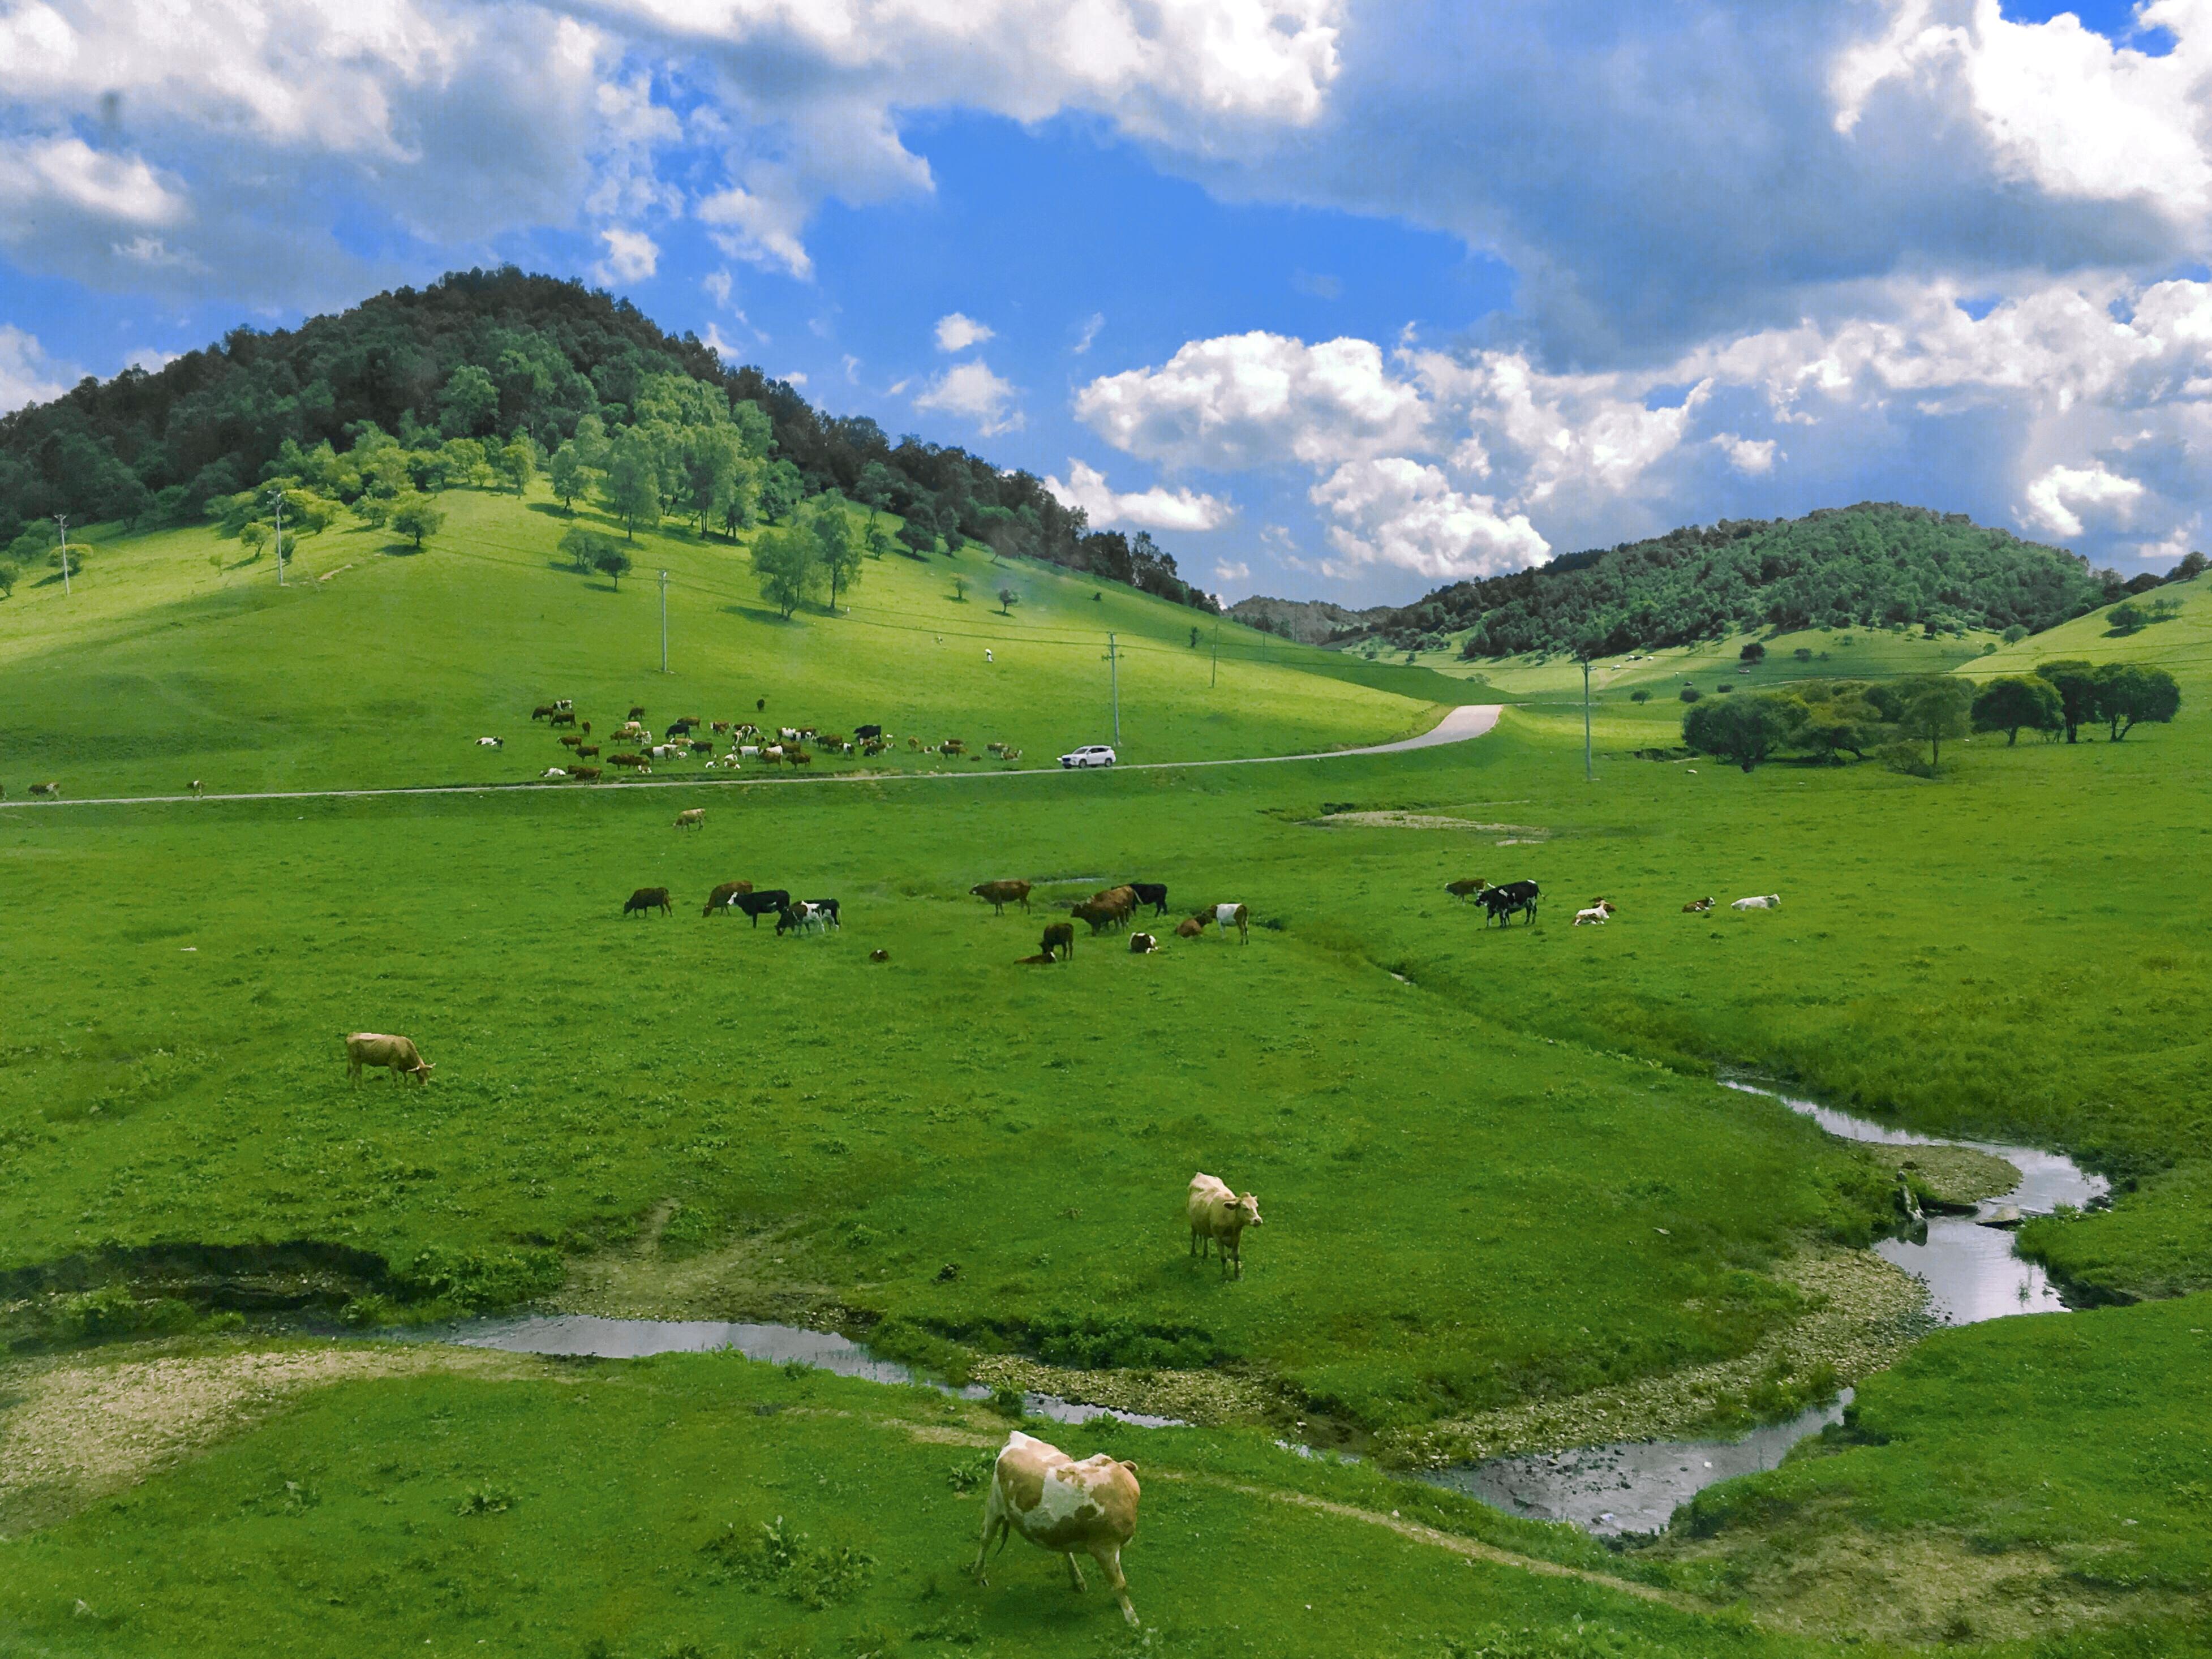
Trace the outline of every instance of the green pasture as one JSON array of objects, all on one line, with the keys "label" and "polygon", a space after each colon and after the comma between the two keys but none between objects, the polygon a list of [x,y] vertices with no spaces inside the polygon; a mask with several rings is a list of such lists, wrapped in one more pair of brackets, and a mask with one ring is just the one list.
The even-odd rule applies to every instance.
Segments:
[{"label": "green pasture", "polygon": [[[245,563],[240,545],[202,527],[95,539],[96,551],[67,597],[58,580],[21,585],[0,614],[0,784],[19,799],[32,781],[58,781],[68,795],[174,793],[197,776],[212,792],[506,781],[532,779],[565,754],[531,709],[564,695],[604,739],[637,704],[655,732],[680,714],[841,731],[879,723],[900,738],[876,769],[983,770],[988,742],[1012,744],[1034,767],[1079,744],[1115,739],[1109,633],[1117,637],[1121,750],[1130,760],[1193,759],[1321,750],[1404,737],[1433,724],[1437,703],[1468,700],[1469,689],[1428,672],[1359,665],[1222,621],[1205,614],[1037,562],[994,562],[979,548],[919,562],[897,554],[870,560],[835,617],[811,605],[787,621],[763,602],[744,549],[670,526],[631,545],[637,571],[618,583],[574,573],[556,544],[571,522],[552,501],[457,489],[440,496],[447,526],[420,554],[380,529],[335,529],[301,541],[283,589],[270,555]],[[905,738],[963,739],[973,759],[917,756]],[[669,571],[670,673],[661,674],[658,570]],[[858,762],[820,757],[817,768],[853,770]],[[504,737],[503,750],[476,749],[478,736]],[[576,522],[620,533],[582,510]]]}]

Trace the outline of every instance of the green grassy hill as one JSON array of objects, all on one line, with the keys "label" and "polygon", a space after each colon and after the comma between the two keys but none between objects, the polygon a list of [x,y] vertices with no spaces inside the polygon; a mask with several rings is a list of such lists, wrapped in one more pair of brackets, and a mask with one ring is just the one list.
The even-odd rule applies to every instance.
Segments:
[{"label": "green grassy hill", "polygon": [[[1127,587],[969,546],[948,556],[873,558],[836,616],[811,605],[787,621],[763,602],[744,546],[675,531],[641,533],[631,548],[637,571],[618,585],[573,573],[555,546],[569,521],[550,500],[451,489],[447,527],[420,555],[380,530],[336,529],[299,543],[288,587],[277,587],[273,556],[243,564],[239,545],[200,528],[91,537],[98,550],[67,598],[58,579],[21,586],[0,610],[0,780],[17,797],[31,781],[58,780],[68,794],[173,793],[197,776],[213,792],[521,780],[562,755],[532,708],[565,695],[604,735],[636,703],[655,728],[680,714],[841,730],[872,721],[904,738],[1011,743],[1033,767],[1077,744],[1114,739],[1108,636],[1118,637],[1121,750],[1129,760],[1210,759],[1325,749],[1402,737],[1433,723],[1436,704],[1485,694],[1425,672],[1372,669],[1223,621],[1216,665],[1214,619]],[[996,761],[921,759],[902,741],[874,767],[975,769]],[[658,570],[669,571],[670,674],[661,675]],[[474,748],[483,734],[506,738],[502,752]],[[1006,615],[994,596],[1004,586],[1017,596]]]}]

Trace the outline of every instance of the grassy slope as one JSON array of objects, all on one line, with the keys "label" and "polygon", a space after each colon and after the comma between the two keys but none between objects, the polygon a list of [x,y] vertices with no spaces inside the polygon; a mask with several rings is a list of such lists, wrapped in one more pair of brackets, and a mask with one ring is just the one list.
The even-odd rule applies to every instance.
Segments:
[{"label": "grassy slope", "polygon": [[[0,781],[19,796],[29,781],[54,778],[71,794],[173,793],[197,775],[213,791],[524,779],[561,753],[527,715],[534,704],[566,694],[605,735],[635,702],[657,726],[679,714],[755,718],[835,729],[874,720],[902,734],[1012,743],[1033,766],[1079,743],[1112,739],[1105,635],[1120,635],[1122,750],[1131,759],[1207,758],[1322,749],[1402,736],[1433,722],[1433,703],[1465,695],[1437,676],[1364,674],[1391,691],[1346,684],[1337,659],[1225,623],[1218,686],[1210,687],[1212,619],[1139,593],[1035,564],[995,565],[975,550],[920,563],[898,556],[867,562],[847,616],[809,611],[787,623],[763,604],[743,550],[673,530],[639,538],[635,574],[619,586],[568,572],[555,547],[568,522],[550,502],[459,489],[445,495],[448,528],[420,556],[373,530],[335,530],[301,544],[291,588],[276,588],[272,559],[216,574],[209,556],[238,559],[239,545],[198,528],[106,541],[70,599],[54,583],[21,586],[0,612]],[[657,569],[668,568],[672,675],[659,674]],[[914,757],[902,744],[892,766],[978,766]],[[1009,617],[988,597],[1004,586],[1022,596]],[[504,752],[473,749],[477,735],[505,736]]]}]

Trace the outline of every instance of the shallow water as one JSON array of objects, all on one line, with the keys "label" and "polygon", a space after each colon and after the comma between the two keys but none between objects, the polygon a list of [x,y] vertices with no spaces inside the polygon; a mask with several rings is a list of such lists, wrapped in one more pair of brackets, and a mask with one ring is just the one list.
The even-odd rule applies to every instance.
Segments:
[{"label": "shallow water", "polygon": [[[1438,1472],[1428,1478],[1521,1516],[1571,1522],[1599,1534],[1656,1531],[1666,1527],[1676,1505],[1718,1480],[1775,1468],[1792,1445],[1842,1419],[1849,1391],[1837,1402],[1732,1441],[1613,1443],[1547,1454],[1516,1455]],[[1974,1216],[1930,1216],[1924,1238],[1879,1240],[1875,1251],[1928,1285],[1929,1314],[1946,1324],[1962,1325],[2016,1314],[2064,1312],[2065,1307],[2040,1266],[2016,1255],[2011,1232],[1981,1223],[2003,1206],[2015,1206],[2023,1217],[2050,1213],[2062,1205],[2082,1208],[2106,1197],[2110,1185],[2062,1155],[2032,1147],[1916,1134],[1741,1081],[1726,1086],[1773,1097],[1841,1138],[1886,1146],[1967,1146],[2006,1159],[2022,1173],[2018,1187],[1978,1206]]]},{"label": "shallow water", "polygon": [[[664,1353],[733,1351],[766,1363],[803,1364],[839,1375],[887,1384],[921,1384],[972,1400],[990,1399],[992,1391],[975,1383],[956,1389],[921,1375],[905,1364],[876,1357],[864,1346],[840,1334],[771,1323],[629,1319],[580,1315],[515,1315],[461,1321],[404,1334],[415,1340],[551,1356],[634,1358]],[[1179,1419],[1071,1401],[1033,1391],[1024,1395],[1026,1412],[1052,1420],[1078,1425],[1103,1416],[1146,1427],[1183,1426]]]}]

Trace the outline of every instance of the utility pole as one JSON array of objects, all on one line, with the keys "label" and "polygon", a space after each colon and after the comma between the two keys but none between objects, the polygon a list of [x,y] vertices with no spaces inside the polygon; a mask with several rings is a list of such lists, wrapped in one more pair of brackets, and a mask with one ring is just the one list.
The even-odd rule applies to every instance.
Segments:
[{"label": "utility pole", "polygon": [[54,516],[60,540],[60,556],[62,572],[64,580],[65,597],[70,596],[71,592],[66,537],[67,515],[58,514]]},{"label": "utility pole", "polygon": [[1586,656],[1581,664],[1584,683],[1585,769],[1585,782],[1594,781],[1591,752],[1590,674],[1591,663]]},{"label": "utility pole", "polygon": [[276,568],[280,587],[287,586],[282,520],[282,511],[283,501],[283,491],[279,488],[271,489],[270,496],[274,510]]},{"label": "utility pole", "polygon": [[669,672],[667,611],[667,591],[669,574],[665,568],[659,571],[661,643],[661,672]]},{"label": "utility pole", "polygon": [[1119,720],[1118,690],[1118,653],[1115,634],[1109,632],[1108,658],[1111,677],[1114,739],[1117,747],[1121,741],[1121,730]]}]

